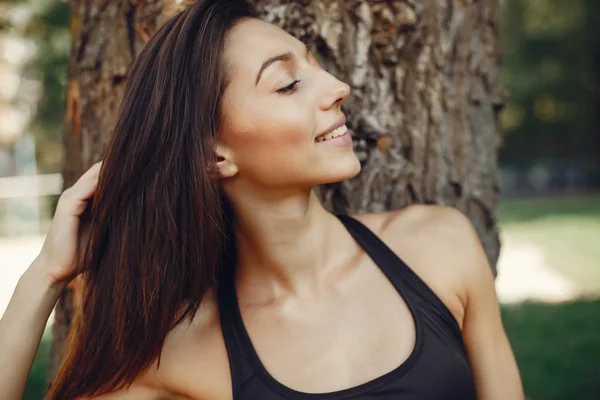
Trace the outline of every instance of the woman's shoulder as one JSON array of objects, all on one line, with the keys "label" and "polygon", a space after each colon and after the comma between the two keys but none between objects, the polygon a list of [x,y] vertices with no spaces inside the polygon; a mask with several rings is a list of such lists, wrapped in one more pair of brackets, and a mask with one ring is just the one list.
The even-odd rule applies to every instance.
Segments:
[{"label": "woman's shoulder", "polygon": [[417,204],[413,204],[398,210],[394,210],[374,213],[357,214],[352,216],[365,224],[371,229],[380,234],[390,231],[418,231],[414,233],[426,234],[430,240],[438,239],[439,235],[445,236],[449,233],[459,234],[463,236],[470,234],[471,225],[467,217],[458,209],[453,207],[436,205]]},{"label": "woman's shoulder", "polygon": [[392,247],[402,246],[407,243],[413,248],[419,251],[426,251],[436,248],[436,253],[443,257],[460,254],[467,250],[473,250],[480,244],[477,234],[468,218],[457,208],[444,206],[416,204],[397,210],[353,215],[351,216],[360,221],[387,243],[391,242]]},{"label": "woman's shoulder", "polygon": [[480,241],[468,218],[458,209],[444,206],[419,204],[409,206],[399,210],[365,214],[352,215],[370,229],[430,287],[452,312],[461,327],[467,300],[466,283],[470,265],[474,256],[479,254]]},{"label": "woman's shoulder", "polygon": [[[221,330],[217,302],[213,292],[208,292],[193,319],[180,322],[168,335],[163,346],[160,358],[134,382],[133,388],[141,394],[144,389],[158,399],[170,400],[181,399],[231,399],[231,387],[228,358]],[[155,399],[149,396],[143,399]]]}]

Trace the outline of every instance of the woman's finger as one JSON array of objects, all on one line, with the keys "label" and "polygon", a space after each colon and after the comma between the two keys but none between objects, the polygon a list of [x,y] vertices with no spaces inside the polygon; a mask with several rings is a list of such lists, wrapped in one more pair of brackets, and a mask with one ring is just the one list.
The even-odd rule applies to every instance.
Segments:
[{"label": "woman's finger", "polygon": [[77,200],[85,200],[92,196],[95,190],[98,180],[100,169],[101,169],[102,161],[96,163],[86,171],[82,175],[76,182],[72,187],[73,194]]},{"label": "woman's finger", "polygon": [[68,197],[71,197],[75,201],[88,199],[94,192],[96,187],[102,162],[101,161],[96,163],[81,175],[77,181],[69,188],[64,192],[68,192]]},{"label": "woman's finger", "polygon": [[100,169],[102,162],[98,162],[86,171],[82,175],[76,182],[74,185],[64,190],[62,195],[60,197],[56,208],[57,213],[64,213],[77,216],[81,214],[85,208],[86,202],[93,194],[96,190]]}]

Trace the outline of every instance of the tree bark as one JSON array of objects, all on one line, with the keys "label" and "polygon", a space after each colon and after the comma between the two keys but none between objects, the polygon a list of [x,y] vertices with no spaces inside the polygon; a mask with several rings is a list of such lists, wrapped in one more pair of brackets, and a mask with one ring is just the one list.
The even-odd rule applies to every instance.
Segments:
[{"label": "tree bark", "polygon": [[[352,95],[343,105],[362,167],[362,173],[352,180],[324,186],[321,194],[328,209],[338,212],[372,212],[399,209],[413,203],[434,203],[458,207],[470,218],[479,234],[494,271],[499,251],[499,242],[494,213],[499,185],[497,157],[501,140],[496,117],[506,98],[499,84],[498,4],[496,0],[391,0],[387,1],[329,0],[254,0],[262,18],[276,24],[307,43],[313,50],[325,68],[352,87]],[[160,1],[72,0],[72,47],[69,65],[65,142],[66,164],[63,171],[65,187],[71,186],[82,172],[99,159],[112,128],[131,64],[153,31],[185,4],[170,0]],[[50,373],[51,378],[59,362],[72,311],[72,296],[67,292],[57,305]]]}]

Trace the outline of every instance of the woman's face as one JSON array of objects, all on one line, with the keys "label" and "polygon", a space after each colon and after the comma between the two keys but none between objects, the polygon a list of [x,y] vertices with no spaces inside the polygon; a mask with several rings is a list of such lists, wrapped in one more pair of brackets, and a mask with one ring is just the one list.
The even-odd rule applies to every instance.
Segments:
[{"label": "woman's face", "polygon": [[[275,188],[311,187],[318,184],[340,181],[355,176],[360,170],[360,164],[353,151],[350,135],[345,129],[345,117],[341,110],[341,104],[349,94],[349,87],[322,69],[303,43],[276,26],[256,19],[248,19],[239,23],[228,35],[225,53],[225,60],[228,66],[228,85],[224,94],[220,130],[217,138],[219,155],[226,159],[219,164],[228,165],[223,176],[228,177],[234,175],[254,185]],[[344,134],[336,138],[322,141],[319,136],[330,132],[337,127],[341,127],[333,135]]]}]

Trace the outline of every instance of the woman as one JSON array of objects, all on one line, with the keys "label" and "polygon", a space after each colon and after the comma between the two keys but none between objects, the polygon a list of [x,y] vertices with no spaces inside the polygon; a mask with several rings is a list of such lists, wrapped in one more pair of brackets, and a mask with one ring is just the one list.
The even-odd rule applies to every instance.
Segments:
[{"label": "woman", "polygon": [[[312,188],[350,178],[360,171],[340,106],[349,94],[349,87],[325,72],[301,42],[273,25],[257,20],[245,1],[200,0],[172,19],[154,35],[132,68],[119,119],[101,167],[97,163],[61,196],[52,226],[40,254],[21,279],[0,326],[1,351],[13,364],[2,366],[0,399],[19,398],[46,320],[62,288],[81,271],[85,286],[64,362],[48,394],[48,399],[103,398],[122,399],[523,399],[518,369],[501,324],[492,275],[479,241],[468,220],[452,208],[414,205],[401,211],[353,216],[334,215],[324,210]],[[89,220],[82,216],[92,197]]]}]

